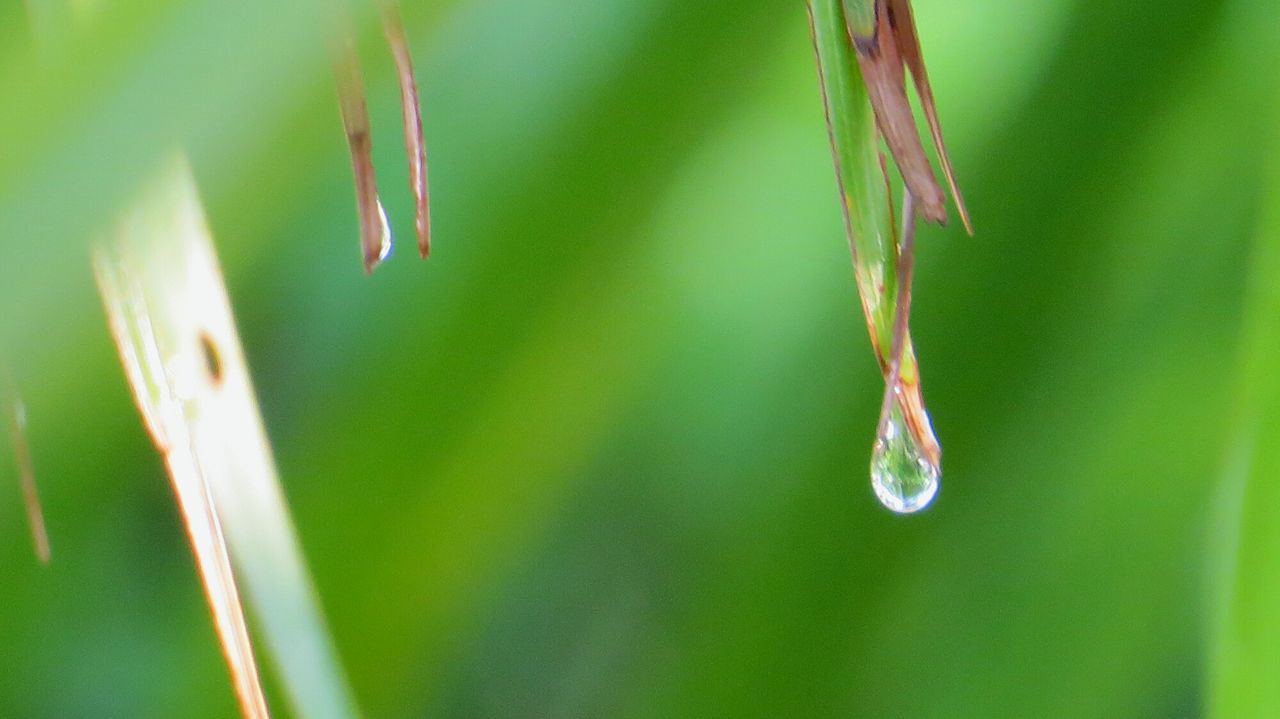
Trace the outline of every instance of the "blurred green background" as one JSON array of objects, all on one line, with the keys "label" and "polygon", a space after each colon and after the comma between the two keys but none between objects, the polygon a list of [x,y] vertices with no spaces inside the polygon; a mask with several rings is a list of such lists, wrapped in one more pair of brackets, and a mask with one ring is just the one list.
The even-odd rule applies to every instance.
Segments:
[{"label": "blurred green background", "polygon": [[[179,142],[191,151],[293,514],[354,691],[369,717],[1184,717],[1204,714],[1216,683],[1229,687],[1239,642],[1214,640],[1223,624],[1245,639],[1280,620],[1280,603],[1250,602],[1254,618],[1228,613],[1242,576],[1262,598],[1275,589],[1279,554],[1250,550],[1250,525],[1275,542],[1276,496],[1247,493],[1278,435],[1249,429],[1280,407],[1258,384],[1280,369],[1280,352],[1266,354],[1277,314],[1247,289],[1280,281],[1280,262],[1250,262],[1280,206],[1275,171],[1278,13],[1270,0],[914,2],[943,122],[978,232],[923,230],[912,323],[930,409],[945,450],[943,488],[933,509],[914,517],[891,516],[870,493],[866,468],[882,389],[851,277],[803,3],[766,0],[424,0],[404,5],[423,90],[433,189],[435,256],[416,260],[393,67],[372,14],[359,14],[379,181],[401,245],[371,279],[360,268],[350,171],[315,2],[119,1],[78,32],[50,31],[36,47],[22,3],[0,4],[0,341],[23,390],[54,554],[50,567],[35,562],[7,449],[0,465],[0,715],[18,717],[229,717],[237,711],[169,486],[132,405],[97,300],[86,249],[148,171]],[[1272,664],[1246,659],[1264,689]]]}]

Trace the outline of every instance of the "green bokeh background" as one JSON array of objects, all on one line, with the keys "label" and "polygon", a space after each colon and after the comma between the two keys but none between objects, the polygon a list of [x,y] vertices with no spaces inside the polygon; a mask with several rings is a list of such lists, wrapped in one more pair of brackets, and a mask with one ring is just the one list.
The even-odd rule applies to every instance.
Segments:
[{"label": "green bokeh background", "polygon": [[[167,480],[130,401],[93,285],[86,244],[174,145],[190,148],[294,518],[356,696],[371,717],[1185,717],[1204,713],[1214,668],[1213,638],[1235,542],[1241,414],[1252,396],[1240,373],[1251,261],[1263,214],[1280,205],[1265,179],[1277,127],[1277,11],[1269,0],[914,2],[952,154],[979,233],[927,227],[921,235],[912,327],[933,419],[945,451],[943,488],[933,509],[906,519],[882,510],[868,488],[867,463],[882,390],[851,277],[803,3],[766,0],[424,0],[403,5],[423,83],[437,250],[428,264],[416,260],[394,74],[372,15],[359,14],[379,179],[401,245],[371,279],[361,272],[350,171],[314,2],[119,1],[71,36],[56,30],[33,48],[23,4],[0,4],[0,341],[24,394],[55,560],[46,568],[33,560],[11,461],[0,456],[0,715],[19,717],[226,717],[237,711]],[[1233,570],[1275,577],[1275,555]]]}]

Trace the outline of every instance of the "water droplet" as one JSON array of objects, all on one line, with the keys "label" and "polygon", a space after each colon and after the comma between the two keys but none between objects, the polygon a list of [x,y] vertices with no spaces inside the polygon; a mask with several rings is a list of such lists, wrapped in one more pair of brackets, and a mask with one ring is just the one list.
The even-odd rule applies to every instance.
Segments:
[{"label": "water droplet", "polygon": [[895,403],[884,429],[874,445],[870,468],[873,489],[881,503],[890,510],[899,513],[912,513],[928,507],[939,489],[940,468],[926,457],[909,430],[899,408]]},{"label": "water droplet", "polygon": [[381,262],[388,257],[392,249],[392,233],[387,216],[386,212],[380,200],[378,200],[377,205],[381,227],[381,232],[378,262]]}]

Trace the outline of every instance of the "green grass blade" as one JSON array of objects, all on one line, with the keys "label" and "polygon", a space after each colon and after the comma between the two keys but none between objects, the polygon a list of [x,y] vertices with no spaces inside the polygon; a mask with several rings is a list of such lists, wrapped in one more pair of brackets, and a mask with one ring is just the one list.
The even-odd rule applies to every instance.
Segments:
[{"label": "green grass blade", "polygon": [[[859,293],[874,348],[882,365],[891,345],[895,311],[897,258],[896,231],[874,116],[845,25],[842,0],[810,0],[809,7],[811,28],[819,69],[824,105],[846,229],[851,250]],[[903,358],[902,375],[904,383],[915,384],[918,380],[918,368],[909,337]]]},{"label": "green grass blade", "polygon": [[842,0],[810,0],[809,7],[811,28],[818,64],[824,104],[846,229],[854,259],[856,277],[873,342],[878,348],[888,348],[892,335],[896,256],[889,200],[881,165],[875,119],[845,26]]},{"label": "green grass blade", "polygon": [[876,21],[875,0],[843,0],[843,7],[851,29],[865,37],[869,37],[874,34]]},{"label": "green grass blade", "polygon": [[[845,4],[840,0],[812,0],[808,3],[813,41],[818,64],[824,105],[841,202],[859,294],[874,349],[882,369],[889,376],[887,356],[893,346],[894,322],[897,310],[898,247],[889,185],[874,115],[845,22]],[[905,334],[896,384],[900,389],[899,401],[915,439],[935,465],[941,452],[926,413],[920,388],[919,369],[908,330]]]}]

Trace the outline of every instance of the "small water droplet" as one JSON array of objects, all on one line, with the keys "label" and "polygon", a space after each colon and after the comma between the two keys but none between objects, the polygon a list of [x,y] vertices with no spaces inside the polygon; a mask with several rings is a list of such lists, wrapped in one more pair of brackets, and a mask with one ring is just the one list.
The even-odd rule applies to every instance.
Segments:
[{"label": "small water droplet", "polygon": [[381,262],[387,258],[390,254],[392,249],[392,233],[386,212],[380,200],[377,203],[377,208],[381,225],[381,234],[378,261]]},{"label": "small water droplet", "polygon": [[872,485],[876,495],[884,506],[897,513],[912,513],[927,507],[934,498],[939,488],[940,470],[938,466],[927,459],[909,430],[899,408],[895,403],[884,429],[875,443],[870,465]]}]

